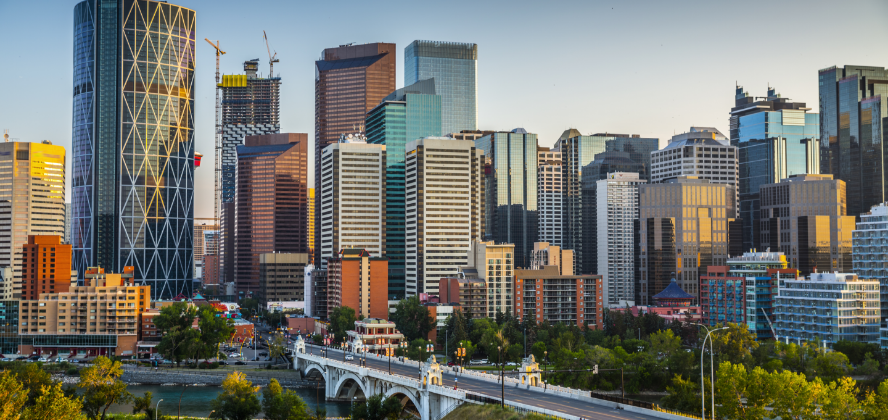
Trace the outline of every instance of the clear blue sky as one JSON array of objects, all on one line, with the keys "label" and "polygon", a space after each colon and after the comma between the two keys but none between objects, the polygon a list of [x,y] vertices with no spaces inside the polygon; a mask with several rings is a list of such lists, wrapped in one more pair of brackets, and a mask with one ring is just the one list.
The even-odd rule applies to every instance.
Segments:
[{"label": "clear blue sky", "polygon": [[[539,134],[542,146],[551,146],[563,129],[575,127],[585,134],[597,132],[631,133],[660,138],[661,145],[692,125],[715,126],[726,134],[736,80],[755,96],[763,96],[769,83],[783,95],[818,110],[817,69],[852,64],[888,67],[888,3],[883,0],[838,2],[834,1],[508,1],[287,1],[173,0],[177,4],[197,10],[196,142],[207,163],[196,171],[196,217],[212,217],[213,97],[214,53],[202,38],[219,39],[224,50],[222,73],[240,73],[243,60],[259,57],[262,72],[267,73],[267,55],[261,32],[265,29],[281,61],[275,68],[283,77],[281,115],[283,132],[314,132],[314,62],[324,48],[347,43],[394,42],[398,47],[398,87],[403,85],[403,47],[416,39],[479,43],[478,79],[479,129],[509,130],[518,126]],[[70,161],[72,93],[72,33],[74,1],[48,0],[15,1],[0,0],[3,29],[0,33],[0,126],[22,141],[49,140],[67,147]]]}]

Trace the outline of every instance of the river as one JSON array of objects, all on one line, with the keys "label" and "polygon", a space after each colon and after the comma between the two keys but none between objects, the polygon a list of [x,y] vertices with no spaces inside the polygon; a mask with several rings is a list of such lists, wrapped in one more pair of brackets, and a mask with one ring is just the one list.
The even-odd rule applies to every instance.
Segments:
[{"label": "river", "polygon": [[[212,410],[211,402],[221,391],[221,387],[209,386],[194,387],[172,386],[146,385],[129,385],[126,389],[137,397],[143,396],[145,392],[152,392],[152,405],[156,405],[160,399],[164,399],[160,404],[160,413],[166,415],[176,415],[179,408],[179,399],[181,394],[181,415],[207,417]],[[328,417],[347,417],[351,411],[348,403],[323,402],[323,389],[320,389],[321,408],[326,408]],[[294,391],[308,404],[309,410],[313,413],[317,405],[316,390],[311,388],[295,388]],[[113,405],[108,411],[114,413],[132,413],[132,404],[127,405]],[[261,390],[259,396],[261,402]]]}]

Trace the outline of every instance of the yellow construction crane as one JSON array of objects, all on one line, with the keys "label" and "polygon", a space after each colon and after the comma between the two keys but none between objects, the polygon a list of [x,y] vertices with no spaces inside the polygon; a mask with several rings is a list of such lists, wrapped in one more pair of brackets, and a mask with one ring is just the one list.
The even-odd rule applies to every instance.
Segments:
[{"label": "yellow construction crane", "polygon": [[[216,50],[216,71],[215,75],[216,89],[215,114],[215,135],[214,188],[214,213],[215,223],[221,225],[221,191],[222,161],[222,123],[220,94],[221,90],[220,85],[220,56],[227,53],[220,49],[220,43],[218,39],[215,44],[206,38],[204,39]],[[219,276],[217,281],[220,285],[224,277],[223,268],[220,263]]]},{"label": "yellow construction crane", "polygon": [[275,62],[279,62],[279,59],[276,59],[276,50],[273,56],[272,54],[268,43],[267,35],[265,31],[263,29],[263,33],[267,48],[268,52],[269,58],[270,71],[269,78],[273,78],[274,76],[273,69],[273,65]]}]

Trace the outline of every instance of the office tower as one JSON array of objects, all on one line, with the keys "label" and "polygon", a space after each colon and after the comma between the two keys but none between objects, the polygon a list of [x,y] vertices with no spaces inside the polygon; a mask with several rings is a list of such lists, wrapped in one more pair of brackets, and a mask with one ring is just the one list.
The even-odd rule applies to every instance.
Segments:
[{"label": "office tower", "polygon": [[477,126],[477,83],[476,79],[478,44],[415,40],[404,49],[404,85],[410,85],[423,80],[434,79],[438,93],[441,97],[441,134],[456,133],[462,130],[475,130]]},{"label": "office tower", "polygon": [[[324,148],[320,164],[323,173],[320,182],[320,268],[327,268],[327,260],[338,256],[341,250],[349,248],[364,249],[373,255],[382,256],[387,247],[385,226],[386,210],[386,146],[366,143],[366,139],[361,134],[344,136],[340,143],[332,144]],[[387,296],[387,290],[381,293]]]},{"label": "office tower", "polygon": [[72,214],[73,208],[70,202],[65,204],[65,221],[64,238],[64,242],[70,244],[72,236]]},{"label": "office tower", "polygon": [[[315,86],[315,188],[320,189],[321,169],[321,155],[324,148],[331,144],[338,142],[341,135],[354,132],[357,126],[364,127],[367,112],[374,108],[388,95],[396,90],[396,46],[392,43],[372,43],[359,45],[349,44],[323,50],[320,60],[316,61]],[[316,265],[320,265],[320,245],[316,244],[315,257]],[[321,227],[316,219],[316,242],[321,240],[319,231]],[[316,202],[316,218],[320,216],[320,203]]]},{"label": "office tower", "polygon": [[834,179],[832,175],[791,175],[777,183],[761,185],[760,189],[761,203],[761,243],[757,248],[783,252],[789,259],[790,267],[798,269],[803,276],[818,271],[851,272],[852,232],[855,227],[855,217],[846,215],[846,185],[843,181]]},{"label": "office tower", "polygon": [[[219,272],[219,248],[221,236],[220,230],[205,230],[203,232],[204,252],[203,250],[202,266],[203,274],[201,278],[203,286],[218,286],[220,281]],[[222,294],[217,289],[216,294]]]},{"label": "office tower", "polygon": [[600,274],[603,278],[604,289],[602,290],[605,306],[612,307],[635,306],[635,221],[639,216],[639,186],[647,182],[636,173],[617,172],[608,174],[606,179],[587,179],[587,172],[583,172],[583,191],[584,231],[583,240],[586,245],[581,273]]},{"label": "office tower", "polygon": [[562,249],[558,246],[550,244],[546,242],[536,242],[532,254],[531,263],[528,269],[535,270],[541,269],[544,266],[550,265],[559,267],[559,273],[562,275],[573,275],[576,270],[574,269],[575,263],[573,251]]},{"label": "office tower", "polygon": [[459,267],[462,272],[476,273],[477,277],[485,282],[487,289],[487,299],[486,304],[488,317],[495,317],[497,313],[513,313],[513,271],[515,267],[515,245],[506,243],[496,243],[492,241],[483,241],[473,240],[467,254],[467,262],[464,267]]},{"label": "office tower", "polygon": [[282,133],[245,137],[245,145],[237,146],[237,189],[235,197],[235,270],[237,293],[243,296],[259,291],[259,267],[261,254],[278,252],[289,253],[307,253],[307,200],[308,136],[303,133]]},{"label": "office tower", "polygon": [[562,246],[563,223],[562,218],[563,209],[562,202],[562,181],[561,154],[560,150],[553,150],[549,148],[538,147],[538,241],[549,243],[555,246]]},{"label": "office tower", "polygon": [[[860,215],[860,220],[856,225],[856,229],[852,233],[852,249],[853,271],[863,278],[879,281],[880,285],[881,314],[888,314],[888,268],[888,255],[883,250],[884,243],[888,237],[888,225],[884,222],[888,221],[888,203],[881,203],[872,207],[869,212]],[[880,325],[880,334],[883,349],[888,346],[888,322],[882,321]]]},{"label": "office tower", "polygon": [[557,266],[545,266],[538,270],[515,269],[515,297],[514,316],[525,322],[528,318],[541,322],[572,324],[597,329],[604,328],[604,309],[606,305],[603,300],[604,283],[601,275],[561,275]]},{"label": "office tower", "polygon": [[60,235],[29,235],[27,243],[23,245],[22,254],[22,282],[21,299],[37,300],[41,293],[58,293],[67,292],[72,283],[71,245],[62,243]]},{"label": "office tower", "polygon": [[[574,250],[578,262],[583,260],[582,219],[581,174],[585,171],[585,167],[596,159],[596,155],[606,152],[618,152],[629,153],[629,159],[636,155],[640,161],[632,161],[641,165],[640,178],[650,181],[650,155],[644,156],[638,151],[650,149],[656,151],[658,139],[645,138],[635,135],[600,133],[587,136],[581,135],[576,129],[569,129],[564,132],[555,144],[555,148],[561,150],[562,154],[563,215],[564,226],[563,231],[565,248]],[[626,156],[610,154],[602,155],[602,158],[617,156]]]},{"label": "office tower", "polygon": [[782,280],[779,286],[779,294],[775,299],[775,319],[776,339],[796,343],[822,341],[825,346],[830,346],[841,340],[876,344],[880,344],[879,331],[879,322],[881,314],[879,307],[879,282],[848,273],[825,272],[811,274],[808,279]]},{"label": "office tower", "polygon": [[0,353],[7,354],[14,354],[19,352],[19,346],[21,343],[19,335],[20,309],[21,300],[16,299],[4,299],[0,301],[0,319],[5,320],[0,325]]},{"label": "office tower", "polygon": [[485,238],[500,243],[510,243],[515,245],[516,260],[514,264],[518,267],[529,267],[533,245],[538,239],[538,213],[537,209],[538,177],[538,143],[536,134],[528,133],[522,128],[517,128],[509,132],[496,132],[475,141],[476,147],[484,152],[485,210]]},{"label": "office tower", "polygon": [[847,192],[848,214],[856,217],[873,206],[888,200],[888,193],[885,178],[888,174],[888,168],[884,156],[888,151],[886,144],[888,140],[888,68],[849,65],[844,67],[830,67],[819,71],[819,100],[821,115],[819,131],[821,141],[820,164],[822,173],[829,173],[846,182]]},{"label": "office tower", "polygon": [[0,267],[0,300],[6,301],[21,298],[21,284],[20,279],[17,279],[13,274],[13,268],[8,266],[6,267]]},{"label": "office tower", "polygon": [[279,109],[281,78],[272,76],[264,78],[258,74],[259,60],[255,59],[243,62],[244,74],[224,75],[219,86],[222,96],[222,139],[221,162],[217,162],[221,167],[220,211],[222,238],[220,254],[222,279],[223,283],[233,283],[235,278],[235,198],[237,186],[237,147],[244,144],[244,137],[279,133],[280,129]]},{"label": "office tower", "polygon": [[387,294],[372,292],[371,289],[378,291],[384,291],[388,289],[387,281],[388,275],[387,259],[383,257],[373,257],[367,250],[352,248],[348,248],[338,251],[336,256],[327,260],[327,306],[329,311],[337,307],[346,306],[355,310],[356,316],[362,316],[372,318],[388,318],[389,314]]},{"label": "office tower", "polygon": [[269,302],[281,302],[304,301],[304,271],[308,263],[308,252],[304,253],[267,253],[259,255],[259,280],[260,286],[258,296],[258,300],[261,306],[266,307]]},{"label": "office tower", "polygon": [[453,139],[460,140],[474,141],[483,137],[498,132],[491,130],[462,130],[457,133],[449,133],[445,134],[445,136]]},{"label": "office tower", "polygon": [[618,172],[625,173],[634,173],[639,174],[643,173],[644,169],[643,165],[631,159],[628,153],[607,151],[609,152],[599,153],[595,155],[595,159],[583,168],[581,178],[581,188],[583,183],[593,183],[599,180],[605,179],[612,173]]},{"label": "office tower", "polygon": [[306,313],[309,316],[317,317],[321,319],[328,319],[328,289],[328,283],[327,270],[313,268],[309,274],[310,278],[305,279],[311,286],[311,314]]},{"label": "office tower", "polygon": [[205,242],[205,237],[204,233],[208,231],[218,231],[219,227],[215,218],[194,218],[193,245],[193,273],[195,279],[204,279],[205,267],[203,258],[206,253]]},{"label": "office tower", "polygon": [[[22,246],[28,242],[29,235],[52,235],[63,236],[65,232],[65,149],[46,140],[40,143],[8,142],[0,144],[0,181],[7,186],[0,190],[0,267],[12,267],[12,277],[5,285],[4,292],[8,299],[18,298],[22,291]],[[69,273],[65,273],[64,277],[69,280]]]},{"label": "office tower", "polygon": [[315,230],[315,188],[308,188],[307,213],[307,244],[309,255],[309,264],[314,264]]},{"label": "office tower", "polygon": [[729,140],[717,129],[710,127],[691,127],[689,132],[673,136],[668,145],[660,150],[652,152],[652,167],[651,183],[660,183],[679,176],[695,176],[701,179],[706,179],[713,183],[722,183],[730,185],[736,189],[738,185],[738,158],[737,147],[731,146]]},{"label": "office tower", "polygon": [[482,175],[484,160],[483,152],[472,142],[442,138],[428,137],[423,139],[410,141],[406,146],[405,176],[406,182],[406,296],[412,296],[422,293],[437,294],[438,279],[455,275],[458,267],[466,265],[468,252],[472,241],[480,239],[484,228],[484,182]]},{"label": "office tower", "polygon": [[191,296],[192,285],[194,133],[195,12],[177,5],[145,0],[87,0],[76,4],[74,11],[73,141],[72,184],[74,266],[82,277],[88,267],[99,266],[118,272],[125,266],[135,266],[134,281],[149,286],[154,298],[171,298],[180,294]]},{"label": "office tower", "polygon": [[386,238],[385,255],[389,260],[389,289],[388,294],[390,299],[402,299],[405,295],[405,259],[406,255],[405,242],[405,146],[408,141],[430,136],[441,136],[441,96],[436,94],[435,80],[430,79],[418,82],[393,92],[367,114],[366,134],[368,143],[385,145],[385,204],[385,234]]},{"label": "office tower", "polygon": [[692,295],[698,296],[698,283],[700,275],[706,275],[708,266],[725,265],[733,244],[739,243],[739,226],[736,220],[735,192],[730,185],[712,183],[706,180],[682,176],[664,183],[639,185],[639,217],[635,231],[636,255],[636,305],[649,305],[652,301],[651,297],[665,289],[674,276],[680,288]]},{"label": "office tower", "polygon": [[819,114],[809,113],[805,103],[792,102],[776,93],[776,89],[769,88],[766,97],[749,97],[741,86],[736,86],[735,107],[731,109],[730,124],[730,145],[737,147],[739,179],[739,216],[742,220],[743,232],[743,250],[747,251],[756,247],[760,237],[760,200],[759,191],[762,185],[778,182],[791,175],[820,173],[820,157]]}]

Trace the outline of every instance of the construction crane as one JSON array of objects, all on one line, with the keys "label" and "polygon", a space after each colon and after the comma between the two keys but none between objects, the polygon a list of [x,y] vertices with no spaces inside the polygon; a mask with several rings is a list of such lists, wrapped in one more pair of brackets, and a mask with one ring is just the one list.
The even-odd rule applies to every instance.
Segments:
[{"label": "construction crane", "polygon": [[275,50],[274,55],[272,55],[268,42],[267,35],[263,29],[263,33],[268,52],[269,58],[270,71],[269,78],[273,78],[274,76],[273,69],[273,65],[275,62],[279,62],[279,59],[276,59],[276,52]]},{"label": "construction crane", "polygon": [[[215,149],[214,188],[214,221],[221,227],[221,191],[222,163],[222,115],[220,95],[221,94],[220,71],[220,56],[226,54],[220,47],[220,43],[217,39],[215,44],[206,38],[204,39],[216,50],[216,71],[215,75],[216,87],[215,110]],[[220,269],[217,270],[219,277],[216,284],[221,284],[224,277],[220,257]]]},{"label": "construction crane", "polygon": [[777,335],[772,323],[768,316],[768,315],[764,308],[760,308],[763,313],[766,320],[773,335],[775,340],[777,340]]}]

